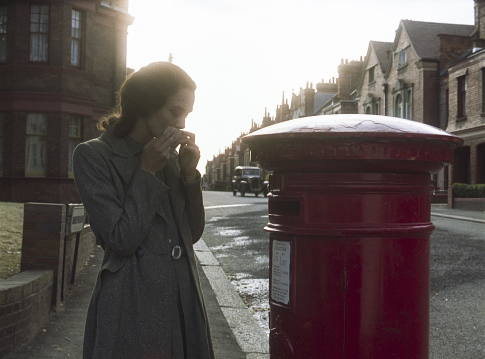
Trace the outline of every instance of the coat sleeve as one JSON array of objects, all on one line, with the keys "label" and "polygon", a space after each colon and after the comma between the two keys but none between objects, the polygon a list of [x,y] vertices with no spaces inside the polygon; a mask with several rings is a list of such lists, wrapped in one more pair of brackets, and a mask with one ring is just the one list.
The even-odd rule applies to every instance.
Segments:
[{"label": "coat sleeve", "polygon": [[122,256],[128,257],[134,253],[147,236],[158,205],[161,201],[163,195],[167,194],[167,187],[158,179],[145,171],[137,169],[124,196],[120,196],[115,185],[114,178],[117,174],[109,162],[109,155],[99,153],[90,143],[82,143],[76,147],[73,156],[73,165],[75,181],[82,200],[90,219],[91,224],[104,242],[103,247],[107,246]]},{"label": "coat sleeve", "polygon": [[192,234],[192,240],[195,244],[201,237],[203,233],[205,226],[205,215],[201,185],[201,178],[200,173],[197,173],[197,180],[190,184],[186,184],[184,181],[186,202],[186,206],[190,225]]}]

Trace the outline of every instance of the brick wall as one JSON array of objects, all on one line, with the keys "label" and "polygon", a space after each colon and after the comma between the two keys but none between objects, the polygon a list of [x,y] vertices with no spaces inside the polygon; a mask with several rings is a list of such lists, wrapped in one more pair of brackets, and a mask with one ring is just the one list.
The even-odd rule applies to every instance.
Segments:
[{"label": "brick wall", "polygon": [[[449,89],[449,101],[448,124],[447,131],[451,132],[463,138],[465,142],[464,146],[469,148],[469,184],[485,183],[485,164],[484,159],[485,137],[485,117],[483,111],[483,102],[482,98],[483,86],[483,69],[485,66],[485,53],[481,53],[467,59],[456,64],[449,69],[449,75],[447,81],[442,82],[442,91],[447,88]],[[466,75],[466,117],[463,119],[457,119],[458,93],[458,78]],[[456,173],[456,169],[450,179],[450,183],[457,182]]]},{"label": "brick wall", "polygon": [[61,302],[61,293],[63,269],[64,244],[66,213],[66,206],[61,204],[26,203],[24,206],[24,219],[22,249],[21,264],[21,271],[40,269],[49,269],[53,270],[53,305]]},{"label": "brick wall", "polygon": [[31,271],[25,271],[0,282],[0,358],[4,357],[14,350],[34,337],[47,320],[50,312],[52,296],[53,278],[53,270],[33,270]]},{"label": "brick wall", "polygon": [[[0,67],[0,111],[5,117],[4,170],[0,182],[0,200],[20,202],[53,202],[64,203],[80,201],[73,182],[68,173],[69,120],[72,114],[83,118],[81,142],[100,136],[96,126],[97,119],[109,113],[116,102],[116,93],[126,77],[126,55],[127,27],[132,21],[130,16],[111,8],[103,6],[96,7],[94,1],[59,1],[49,2],[49,53],[47,63],[30,62],[30,2],[18,1],[8,3],[7,62]],[[26,120],[28,113],[45,113],[48,119],[46,176],[34,180],[25,176]],[[79,68],[71,66],[71,17],[73,8],[81,12],[84,18],[84,40],[82,52],[82,64]],[[117,4],[126,10],[127,0],[119,0]]]}]

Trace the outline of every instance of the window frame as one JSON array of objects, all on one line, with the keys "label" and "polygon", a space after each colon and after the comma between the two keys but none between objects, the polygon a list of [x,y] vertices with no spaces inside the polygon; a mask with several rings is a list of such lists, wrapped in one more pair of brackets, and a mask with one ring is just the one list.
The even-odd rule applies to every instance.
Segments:
[{"label": "window frame", "polygon": [[375,66],[374,66],[370,68],[369,67],[368,74],[369,80],[368,78],[369,84],[371,84],[375,83],[376,79],[375,78]]},{"label": "window frame", "polygon": [[[26,139],[25,144],[26,148],[25,157],[25,177],[45,177],[47,172],[47,142],[48,126],[47,115],[43,113],[28,113],[26,119]],[[44,137],[43,160],[44,169],[42,171],[34,170],[29,170],[29,139],[36,137]],[[39,119],[40,116],[44,119],[45,131],[44,133],[36,132],[29,132],[29,120],[31,116],[35,116],[35,119]]]},{"label": "window frame", "polygon": [[[81,68],[83,64],[84,40],[84,19],[85,17],[83,12],[79,10],[73,8],[71,12],[71,66],[78,68]],[[77,59],[78,63],[73,63],[73,47],[76,42],[78,45],[78,54]],[[74,16],[75,13],[79,14],[79,19],[75,19]],[[73,26],[76,21],[80,27],[76,28]],[[76,29],[79,35],[79,36],[75,38],[75,33]]]},{"label": "window frame", "polygon": [[405,90],[405,94],[404,98],[405,102],[404,105],[405,109],[404,118],[409,120],[413,120],[412,112],[413,106],[412,95],[413,93],[412,88],[409,88]]},{"label": "window frame", "polygon": [[[392,116],[395,117],[411,120],[413,120],[413,85],[411,84],[406,85],[402,80],[398,80],[395,87],[392,92]],[[399,105],[398,101],[399,97],[402,101]]]},{"label": "window frame", "polygon": [[[49,59],[49,52],[50,30],[50,6],[46,4],[35,4],[30,5],[29,35],[29,58],[30,62],[44,64],[48,63]],[[43,52],[39,60],[35,58],[40,55],[35,53],[32,45],[34,40],[32,36],[36,34],[40,34],[39,38],[45,37],[44,43],[46,47],[42,52],[46,51],[45,52],[45,58]],[[39,18],[38,22],[33,22],[33,14],[34,16],[33,10],[35,6],[39,6]],[[43,13],[42,10],[43,6],[47,8],[47,23],[42,23],[41,18]],[[38,31],[32,31],[33,25],[38,25]],[[46,31],[41,31],[42,25],[46,25]]]},{"label": "window frame", "polygon": [[[82,124],[82,116],[71,115],[69,121],[69,130],[68,153],[68,173],[69,177],[73,177],[73,166],[72,157],[75,147],[81,142]],[[73,135],[71,131],[73,120],[77,121],[77,134]]]},{"label": "window frame", "polygon": [[6,63],[7,61],[7,45],[8,17],[8,7],[7,5],[3,5],[1,6],[0,7],[0,63]]},{"label": "window frame", "polygon": [[405,47],[398,52],[398,65],[400,68],[406,66],[407,64],[407,51]]},{"label": "window frame", "polygon": [[[403,108],[404,100],[403,96],[401,92],[400,92],[396,94],[394,100],[394,113],[395,111],[394,117],[401,118],[403,118]],[[400,102],[397,101],[400,100]]]}]

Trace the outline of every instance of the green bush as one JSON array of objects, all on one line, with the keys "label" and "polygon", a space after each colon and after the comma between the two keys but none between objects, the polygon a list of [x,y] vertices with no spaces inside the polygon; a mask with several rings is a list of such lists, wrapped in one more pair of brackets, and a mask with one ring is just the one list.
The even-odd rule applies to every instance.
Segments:
[{"label": "green bush", "polygon": [[452,186],[453,191],[456,197],[461,198],[485,198],[485,184],[480,184],[470,185],[462,183],[454,183]]}]

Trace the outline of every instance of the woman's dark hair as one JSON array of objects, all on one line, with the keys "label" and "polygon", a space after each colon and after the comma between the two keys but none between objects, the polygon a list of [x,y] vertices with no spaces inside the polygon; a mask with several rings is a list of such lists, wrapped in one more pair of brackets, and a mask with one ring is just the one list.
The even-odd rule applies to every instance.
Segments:
[{"label": "woman's dark hair", "polygon": [[133,73],[124,81],[119,92],[119,103],[117,109],[110,115],[101,119],[98,123],[98,129],[103,131],[111,127],[116,137],[126,137],[134,128],[137,118],[149,115],[164,106],[168,97],[175,95],[179,90],[185,88],[195,91],[196,87],[195,83],[186,72],[179,67],[169,62],[156,62],[148,65]]}]

